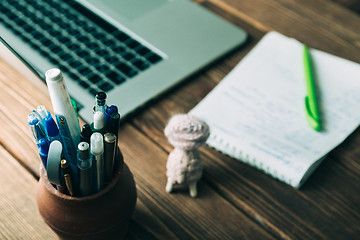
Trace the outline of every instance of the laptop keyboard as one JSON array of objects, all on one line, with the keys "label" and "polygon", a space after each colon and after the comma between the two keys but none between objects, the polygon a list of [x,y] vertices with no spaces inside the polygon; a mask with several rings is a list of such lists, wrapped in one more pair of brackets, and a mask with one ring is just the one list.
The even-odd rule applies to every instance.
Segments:
[{"label": "laptop keyboard", "polygon": [[74,1],[52,0],[20,0],[14,1],[0,0],[0,24],[4,25],[49,61],[68,75],[81,86],[89,91],[93,95],[100,91],[108,92],[117,86],[134,77],[140,72],[146,70],[163,59],[160,56],[128,35],[92,13]]}]

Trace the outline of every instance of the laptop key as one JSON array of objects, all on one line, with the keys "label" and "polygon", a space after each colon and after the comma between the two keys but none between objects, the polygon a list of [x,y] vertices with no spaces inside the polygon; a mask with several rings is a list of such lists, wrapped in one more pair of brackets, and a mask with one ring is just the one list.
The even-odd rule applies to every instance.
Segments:
[{"label": "laptop key", "polygon": [[81,69],[80,68],[79,73],[84,76],[85,76],[89,74],[90,72],[91,74],[91,70],[89,68],[85,67]]},{"label": "laptop key", "polygon": [[118,70],[125,74],[126,76],[131,77],[135,76],[137,73],[137,71],[133,69],[125,63],[121,63],[116,66]]},{"label": "laptop key", "polygon": [[129,52],[127,52],[122,55],[125,60],[129,61],[135,58],[135,55]]},{"label": "laptop key", "polygon": [[92,95],[96,95],[99,91],[98,90],[93,88],[89,88],[89,91]]},{"label": "laptop key", "polygon": [[117,85],[118,85],[126,81],[126,79],[124,77],[117,73],[113,71],[111,72],[106,75],[108,78],[110,80]]},{"label": "laptop key", "polygon": [[143,46],[141,47],[137,49],[136,48],[136,52],[142,56],[144,56],[149,53],[150,53],[150,50],[147,48]]},{"label": "laptop key", "polygon": [[119,58],[114,55],[109,55],[105,57],[105,59],[110,65],[114,65],[115,63],[119,62]]},{"label": "laptop key", "polygon": [[83,58],[89,55],[89,52],[86,50],[80,50],[76,52],[79,57]]},{"label": "laptop key", "polygon": [[102,64],[98,66],[96,66],[96,68],[98,71],[103,73],[109,70],[109,67],[107,65],[103,64]]},{"label": "laptop key", "polygon": [[106,82],[105,82],[100,85],[99,86],[99,87],[102,91],[107,92],[113,89],[114,87],[110,84]]},{"label": "laptop key", "polygon": [[89,88],[90,86],[87,82],[83,81],[79,81],[80,86],[82,86],[84,88]]},{"label": "laptop key", "polygon": [[140,44],[138,41],[132,39],[130,40],[125,43],[129,48],[133,48],[133,49],[141,45]]},{"label": "laptop key", "polygon": [[126,34],[122,32],[118,31],[115,33],[117,33],[116,38],[121,41],[123,42],[131,38]]},{"label": "laptop key", "polygon": [[99,63],[99,59],[95,57],[91,57],[87,59],[84,60],[90,65],[94,65],[93,66]]},{"label": "laptop key", "polygon": [[101,77],[97,75],[92,75],[89,79],[89,81],[95,84],[101,81]]},{"label": "laptop key", "polygon": [[137,60],[132,63],[136,68],[137,68],[141,70],[144,70],[149,67],[149,64],[145,62],[140,60]]},{"label": "laptop key", "polygon": [[150,53],[152,54],[148,54],[146,57],[146,59],[150,62],[154,64],[155,63],[159,62],[162,58],[158,55],[154,53]]}]

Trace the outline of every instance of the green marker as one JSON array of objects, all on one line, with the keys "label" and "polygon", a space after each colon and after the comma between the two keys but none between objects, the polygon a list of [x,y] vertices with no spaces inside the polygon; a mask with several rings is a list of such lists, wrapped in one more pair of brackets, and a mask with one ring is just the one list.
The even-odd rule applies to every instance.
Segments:
[{"label": "green marker", "polygon": [[312,68],[310,56],[309,51],[306,45],[304,45],[303,52],[304,69],[305,73],[306,85],[307,91],[307,95],[305,98],[305,106],[307,119],[309,123],[309,124],[313,129],[317,131],[321,131],[321,122],[318,105],[317,101],[315,85],[314,81]]}]

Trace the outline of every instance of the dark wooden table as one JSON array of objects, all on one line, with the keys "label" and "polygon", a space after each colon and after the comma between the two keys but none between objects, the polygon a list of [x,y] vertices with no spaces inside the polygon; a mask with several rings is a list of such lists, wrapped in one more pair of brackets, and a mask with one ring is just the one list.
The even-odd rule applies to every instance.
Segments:
[{"label": "dark wooden table", "polygon": [[[199,184],[199,196],[195,199],[190,198],[186,190],[171,194],[165,193],[167,157],[172,148],[163,134],[163,130],[169,118],[176,113],[186,113],[196,105],[254,46],[265,33],[274,30],[299,40],[314,48],[360,63],[360,32],[359,1],[301,0],[196,0],[197,3],[244,29],[249,33],[249,39],[245,45],[213,64],[167,94],[150,106],[142,110],[122,124],[119,134],[119,144],[124,154],[125,160],[133,173],[137,184],[138,198],[137,205],[131,221],[128,239],[360,239],[360,129],[356,130],[345,142],[331,152],[320,166],[301,189],[297,190],[206,146],[200,149],[204,167],[204,175]],[[35,200],[40,160],[26,124],[26,116],[33,109],[42,104],[52,110],[48,93],[13,68],[4,60],[0,58],[0,177],[1,181],[0,196],[0,239],[55,239],[55,235],[47,226],[39,215]]]}]

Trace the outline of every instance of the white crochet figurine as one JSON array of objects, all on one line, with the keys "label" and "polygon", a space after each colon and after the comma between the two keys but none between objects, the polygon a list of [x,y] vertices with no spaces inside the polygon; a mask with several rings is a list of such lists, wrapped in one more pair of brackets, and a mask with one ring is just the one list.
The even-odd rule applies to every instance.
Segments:
[{"label": "white crochet figurine", "polygon": [[170,193],[173,189],[173,184],[185,184],[189,185],[190,197],[197,197],[197,181],[201,178],[203,169],[198,149],[200,146],[204,144],[209,136],[210,132],[208,125],[203,121],[193,116],[186,114],[179,114],[173,116],[169,121],[164,131],[164,132],[167,137],[169,142],[174,146],[174,150],[169,155],[166,167],[167,167],[167,178],[166,191]]}]

